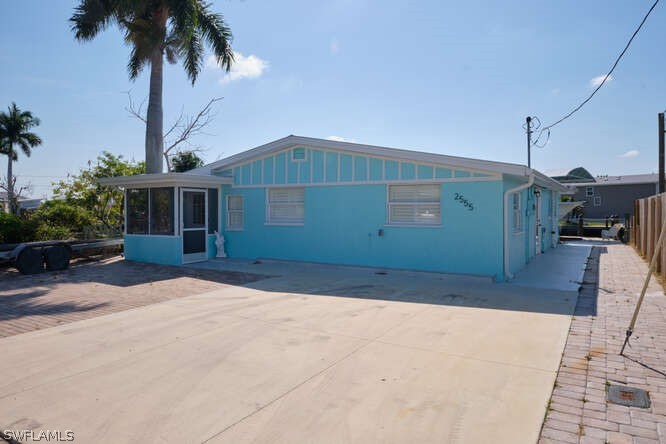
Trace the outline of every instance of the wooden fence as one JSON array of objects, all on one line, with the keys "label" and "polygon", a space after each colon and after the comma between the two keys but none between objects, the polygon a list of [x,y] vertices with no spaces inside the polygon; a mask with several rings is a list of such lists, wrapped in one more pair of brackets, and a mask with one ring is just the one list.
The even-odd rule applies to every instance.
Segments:
[{"label": "wooden fence", "polygon": [[[639,253],[647,260],[650,261],[653,255],[663,222],[666,220],[666,193],[657,195],[637,200],[634,203],[634,215],[631,227],[631,242]],[[666,249],[662,248],[655,269],[655,273],[665,277],[666,275]]]}]

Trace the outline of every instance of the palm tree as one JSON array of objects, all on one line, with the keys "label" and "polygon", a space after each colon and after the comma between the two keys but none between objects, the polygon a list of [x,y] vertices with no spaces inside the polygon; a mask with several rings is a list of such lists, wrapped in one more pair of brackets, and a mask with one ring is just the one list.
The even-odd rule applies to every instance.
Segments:
[{"label": "palm tree", "polygon": [[234,60],[231,46],[232,34],[222,15],[209,12],[210,5],[201,0],[81,0],[70,20],[77,40],[86,41],[93,39],[110,24],[117,24],[123,33],[125,42],[132,49],[127,67],[130,79],[134,80],[145,66],[150,65],[149,103],[147,111],[145,144],[147,173],[162,173],[163,127],[162,84],[164,56],[172,64],[181,58],[188,77],[194,84],[203,64],[204,41],[210,45],[220,67],[229,71]]},{"label": "palm tree", "polygon": [[41,144],[42,142],[41,138],[28,130],[39,125],[40,121],[28,111],[21,111],[14,102],[8,109],[8,113],[4,112],[0,113],[0,154],[6,155],[8,159],[7,176],[7,200],[12,214],[16,214],[18,208],[15,201],[14,190],[15,181],[13,177],[13,162],[19,159],[14,147],[19,146],[26,156],[30,156],[31,149]]}]

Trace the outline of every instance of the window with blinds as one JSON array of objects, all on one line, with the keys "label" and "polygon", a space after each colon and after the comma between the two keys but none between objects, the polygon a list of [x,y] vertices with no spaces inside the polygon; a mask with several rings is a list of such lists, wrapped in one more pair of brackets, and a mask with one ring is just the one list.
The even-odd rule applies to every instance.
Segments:
[{"label": "window with blinds", "polygon": [[515,232],[520,232],[522,227],[521,214],[521,198],[520,193],[513,193],[513,219],[514,223],[513,227]]},{"label": "window with blinds", "polygon": [[269,188],[267,192],[267,203],[266,214],[267,218],[266,222],[269,224],[284,225],[302,225],[304,222],[304,188],[297,188]]},{"label": "window with blinds", "polygon": [[243,196],[239,195],[228,195],[226,203],[227,205],[227,230],[242,230],[244,223],[244,209]]},{"label": "window with blinds", "polygon": [[441,188],[439,184],[427,184],[423,185],[389,185],[388,190],[388,223],[398,225],[414,225],[421,226],[426,225],[435,226],[441,224]]}]

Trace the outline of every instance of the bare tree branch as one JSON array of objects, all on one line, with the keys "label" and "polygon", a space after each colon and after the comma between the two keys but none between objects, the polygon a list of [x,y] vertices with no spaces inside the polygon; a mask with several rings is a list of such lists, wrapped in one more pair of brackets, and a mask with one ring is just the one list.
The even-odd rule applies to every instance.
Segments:
[{"label": "bare tree branch", "polygon": [[136,118],[140,120],[145,124],[147,121],[144,115],[143,107],[146,101],[145,97],[142,102],[141,102],[137,109],[132,99],[131,91],[125,91],[128,97],[129,105],[125,107],[125,110],[131,115]]},{"label": "bare tree branch", "polygon": [[214,104],[222,99],[222,97],[218,97],[210,100],[199,112],[196,116],[192,117],[187,116],[184,120],[179,118],[181,122],[176,136],[167,143],[166,142],[164,152],[168,154],[175,148],[181,144],[187,141],[192,137],[203,134],[203,129],[212,122],[217,115],[213,108]]},{"label": "bare tree branch", "polygon": [[28,183],[18,188],[18,191],[16,191],[16,198],[23,198],[28,196],[28,194],[32,194],[33,188],[32,183]]},{"label": "bare tree branch", "polygon": [[182,126],[182,122],[184,115],[184,105],[181,109],[179,116],[171,126],[165,133],[163,136],[163,140],[167,140],[172,132],[176,129]]},{"label": "bare tree branch", "polygon": [[[166,162],[168,171],[172,171],[171,157],[185,145],[188,151],[197,152],[205,152],[205,150],[199,146],[191,144],[191,139],[197,136],[204,135],[211,135],[203,130],[216,118],[217,114],[214,108],[215,104],[223,99],[223,97],[214,97],[194,116],[186,115],[182,107],[178,117],[163,135],[163,156]],[[145,98],[137,108],[132,99],[130,92],[128,91],[129,104],[125,109],[130,115],[146,123],[145,114],[143,110]]]},{"label": "bare tree branch", "polygon": [[[13,198],[11,202],[6,202],[6,210],[11,212],[12,208],[18,209],[19,205],[19,199],[28,197],[29,194],[32,194],[33,190],[33,185],[29,182],[16,189],[17,176],[13,176],[12,181],[12,187],[11,187],[14,191]],[[2,190],[9,194],[9,189],[10,189],[8,180],[5,176],[0,182],[0,190]]]}]

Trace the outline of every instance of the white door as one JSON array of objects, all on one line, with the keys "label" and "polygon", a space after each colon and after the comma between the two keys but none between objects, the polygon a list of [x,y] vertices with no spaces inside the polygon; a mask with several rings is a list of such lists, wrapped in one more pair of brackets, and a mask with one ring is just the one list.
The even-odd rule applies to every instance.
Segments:
[{"label": "white door", "polygon": [[184,263],[203,261],[207,260],[208,229],[207,224],[208,218],[207,209],[208,205],[207,198],[207,191],[198,189],[187,189],[183,188],[181,192],[180,206],[181,220],[182,255]]},{"label": "white door", "polygon": [[535,194],[535,205],[536,235],[535,254],[537,255],[542,253],[542,223],[541,216],[542,218],[541,207],[542,207],[541,202],[541,192],[537,191]]}]

